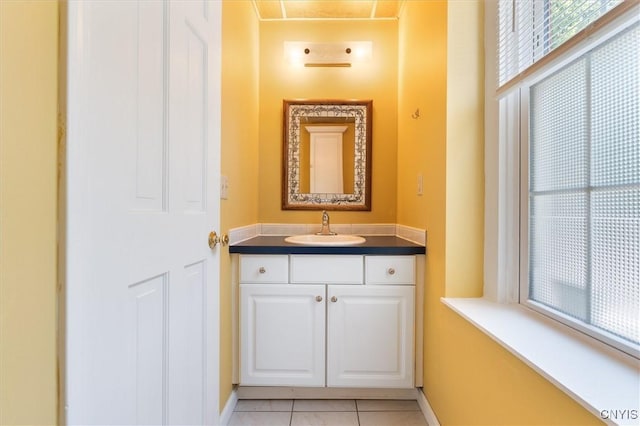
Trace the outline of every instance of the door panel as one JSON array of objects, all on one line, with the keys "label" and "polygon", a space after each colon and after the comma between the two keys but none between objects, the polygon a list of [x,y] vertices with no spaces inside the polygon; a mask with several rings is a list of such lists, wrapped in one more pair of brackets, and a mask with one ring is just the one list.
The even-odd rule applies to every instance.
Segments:
[{"label": "door panel", "polygon": [[165,55],[163,44],[156,41],[163,39],[164,25],[164,8],[161,2],[141,2],[137,10],[137,30],[134,42],[137,68],[135,73],[137,131],[136,136],[135,203],[133,208],[139,210],[162,211],[166,210],[167,182],[167,164],[165,160],[167,151],[167,138],[165,134],[165,127],[157,124],[164,122],[165,109],[167,105],[165,88],[167,87],[166,74],[164,69]]},{"label": "door panel", "polygon": [[263,284],[240,284],[241,318],[241,366],[240,381],[242,385],[316,386],[324,386],[325,356],[324,346],[325,336],[325,285]]},{"label": "door panel", "polygon": [[182,83],[186,83],[186,87],[181,89],[187,92],[185,126],[182,130],[187,136],[184,147],[188,166],[185,182],[186,209],[192,211],[201,211],[203,207],[205,183],[205,155],[207,127],[205,123],[206,115],[206,98],[207,94],[205,80],[208,72],[206,58],[206,46],[204,42],[191,26],[187,26],[185,35],[186,53],[187,57],[184,64],[187,68],[181,71],[186,78]]},{"label": "door panel", "polygon": [[165,303],[166,299],[167,275],[164,274],[133,285],[129,287],[129,305],[127,311],[128,327],[135,332],[128,334],[132,341],[126,346],[134,351],[127,357],[136,364],[132,368],[136,373],[135,381],[136,385],[136,418],[137,424],[162,424],[163,418],[163,402],[165,397],[162,379],[164,374],[164,340],[167,316]]},{"label": "door panel", "polygon": [[205,387],[204,363],[206,354],[204,342],[204,338],[206,325],[204,312],[206,308],[204,304],[207,298],[205,274],[206,266],[205,260],[194,264],[185,266],[182,271],[183,275],[180,285],[170,286],[170,322],[169,339],[170,343],[169,358],[169,424],[203,424],[204,414],[204,402],[206,398]]},{"label": "door panel", "polygon": [[390,387],[409,388],[413,386],[414,286],[339,286],[333,285],[328,287],[327,330],[327,386]]}]

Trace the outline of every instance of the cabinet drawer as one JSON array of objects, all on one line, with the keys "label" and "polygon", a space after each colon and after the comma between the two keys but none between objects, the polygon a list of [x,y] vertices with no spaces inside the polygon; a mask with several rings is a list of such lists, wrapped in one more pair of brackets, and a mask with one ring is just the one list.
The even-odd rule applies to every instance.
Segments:
[{"label": "cabinet drawer", "polygon": [[333,283],[348,284],[363,284],[363,256],[357,255],[292,255],[290,268],[291,280],[292,283],[306,283],[329,284]]},{"label": "cabinet drawer", "polygon": [[365,270],[366,284],[375,284],[386,285],[390,284],[411,285],[415,285],[415,256],[365,256]]},{"label": "cabinet drawer", "polygon": [[288,255],[240,255],[240,283],[288,283]]}]

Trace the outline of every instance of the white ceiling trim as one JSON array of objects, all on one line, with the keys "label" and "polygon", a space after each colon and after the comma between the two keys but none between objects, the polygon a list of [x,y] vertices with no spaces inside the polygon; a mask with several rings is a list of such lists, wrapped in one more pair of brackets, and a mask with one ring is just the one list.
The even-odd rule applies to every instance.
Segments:
[{"label": "white ceiling trim", "polygon": [[287,16],[285,0],[279,0],[279,2],[281,17],[277,18],[265,18],[261,16],[260,10],[257,0],[251,0],[258,20],[263,21],[285,21],[283,20],[291,21],[339,21],[343,20],[348,21],[368,21],[372,20],[381,21],[397,21],[406,3],[406,0],[399,0],[399,8],[396,16],[390,17],[374,17],[377,12],[378,0],[373,0],[369,17],[300,17],[292,18]]}]

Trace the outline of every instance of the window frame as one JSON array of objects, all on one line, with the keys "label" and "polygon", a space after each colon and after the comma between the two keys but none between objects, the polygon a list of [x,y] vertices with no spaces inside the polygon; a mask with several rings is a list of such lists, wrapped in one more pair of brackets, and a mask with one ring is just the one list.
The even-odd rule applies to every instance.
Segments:
[{"label": "window frame", "polygon": [[[529,189],[528,185],[529,167],[529,94],[531,86],[549,76],[594,48],[619,34],[640,20],[636,9],[631,9],[602,27],[591,36],[567,49],[563,54],[540,67],[496,100],[497,106],[487,99],[487,142],[492,137],[498,137],[498,212],[497,245],[485,244],[485,248],[494,249],[485,254],[485,270],[490,270],[485,275],[485,295],[498,302],[516,303],[555,320],[560,327],[569,327],[634,358],[640,358],[640,348],[614,334],[582,322],[542,304],[529,299],[529,272],[528,268],[529,228]],[[487,94],[496,92],[495,75],[487,72]],[[487,61],[492,61],[491,55],[497,55],[495,43],[492,47],[490,36],[484,45],[488,52]],[[485,236],[497,230],[489,226],[488,217],[485,221]],[[486,205],[486,217],[492,214],[490,206]],[[486,179],[486,186],[491,185],[491,179]],[[494,86],[492,92],[489,88],[492,81]],[[493,123],[497,128],[497,132],[491,128]]]}]

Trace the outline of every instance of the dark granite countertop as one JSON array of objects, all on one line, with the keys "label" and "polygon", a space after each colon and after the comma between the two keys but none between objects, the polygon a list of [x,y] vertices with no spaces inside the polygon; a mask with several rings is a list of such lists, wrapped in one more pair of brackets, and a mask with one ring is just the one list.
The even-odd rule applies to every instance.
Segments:
[{"label": "dark granite countertop", "polygon": [[395,236],[363,236],[367,240],[362,244],[347,246],[315,246],[294,244],[285,242],[285,236],[258,236],[229,246],[229,253],[250,254],[352,254],[375,255],[405,255],[426,254],[426,247]]}]

